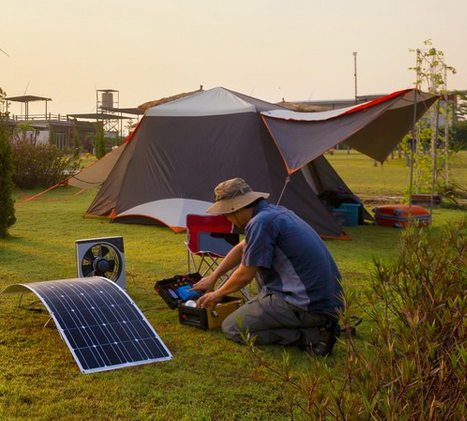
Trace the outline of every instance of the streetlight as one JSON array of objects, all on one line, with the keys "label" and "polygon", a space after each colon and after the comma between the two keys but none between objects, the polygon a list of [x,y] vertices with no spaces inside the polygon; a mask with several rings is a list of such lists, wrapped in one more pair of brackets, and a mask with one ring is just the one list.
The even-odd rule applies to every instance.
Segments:
[{"label": "streetlight", "polygon": [[357,104],[357,52],[353,52],[354,62],[354,75],[355,93],[355,104]]}]

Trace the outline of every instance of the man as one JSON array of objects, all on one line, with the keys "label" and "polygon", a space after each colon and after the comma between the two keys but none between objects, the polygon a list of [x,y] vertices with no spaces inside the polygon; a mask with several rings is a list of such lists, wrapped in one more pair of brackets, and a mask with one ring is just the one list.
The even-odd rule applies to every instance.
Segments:
[{"label": "man", "polygon": [[[206,292],[197,302],[198,307],[208,308],[220,303],[224,297],[243,288],[256,277],[261,289],[256,297],[229,315],[222,324],[224,335],[235,342],[242,342],[241,332],[256,336],[256,344],[302,345],[315,355],[330,355],[339,331],[337,312],[342,308],[342,291],[339,271],[325,244],[313,229],[291,211],[283,207],[270,204],[265,200],[269,197],[269,193],[255,192],[243,179],[235,178],[219,184],[215,189],[216,201],[206,212],[213,214],[223,214],[236,226],[245,230],[245,238],[229,252],[215,271],[194,285],[193,290]],[[227,281],[218,289],[213,289],[219,277],[238,266]]]}]

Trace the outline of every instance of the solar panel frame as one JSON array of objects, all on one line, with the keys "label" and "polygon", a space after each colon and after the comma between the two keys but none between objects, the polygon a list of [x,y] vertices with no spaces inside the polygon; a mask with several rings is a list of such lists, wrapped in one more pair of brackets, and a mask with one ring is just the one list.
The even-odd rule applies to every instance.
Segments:
[{"label": "solar panel frame", "polygon": [[123,289],[114,282],[104,277],[88,277],[10,285],[2,293],[34,292],[48,310],[61,336],[69,348],[82,373],[85,374],[172,359],[172,355],[142,312]]}]

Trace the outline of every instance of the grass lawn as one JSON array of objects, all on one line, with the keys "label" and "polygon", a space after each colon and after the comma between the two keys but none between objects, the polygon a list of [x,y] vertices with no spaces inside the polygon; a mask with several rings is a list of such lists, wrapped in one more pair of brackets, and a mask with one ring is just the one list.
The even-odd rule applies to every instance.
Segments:
[{"label": "grass lawn", "polygon": [[[338,173],[353,191],[363,199],[370,198],[374,199],[380,197],[399,197],[403,196],[404,189],[408,188],[410,177],[410,168],[406,165],[405,157],[399,158],[396,152],[393,158],[389,157],[384,163],[384,166],[378,163],[375,167],[373,159],[352,150],[349,155],[346,150],[337,150],[333,155],[327,154],[326,157]],[[467,151],[462,151],[456,155],[453,165],[450,170],[451,181],[457,182],[465,188],[467,188]]]},{"label": "grass lawn", "polygon": [[[183,234],[176,234],[164,227],[117,224],[109,224],[107,220],[82,217],[96,192],[87,191],[77,195],[77,189],[63,187],[29,202],[22,201],[38,192],[17,192],[17,222],[10,231],[12,237],[0,240],[0,290],[11,284],[76,277],[75,240],[79,239],[120,235],[124,236],[127,285],[127,292],[145,314],[173,355],[170,361],[86,375],[82,375],[53,323],[45,325],[49,318],[48,311],[34,312],[19,307],[19,295],[0,296],[0,404],[0,420],[286,420],[291,418],[283,397],[284,385],[269,371],[256,363],[246,346],[233,344],[224,338],[219,330],[203,331],[179,324],[177,311],[170,310],[154,290],[155,281],[187,272],[187,257]],[[395,256],[401,230],[368,225],[346,229],[352,241],[326,241],[343,274],[345,289],[356,293],[359,298],[367,287],[375,256],[387,259]],[[354,152],[339,151],[328,158],[350,188],[363,197],[378,196],[400,196],[408,181],[409,171],[403,159],[390,160],[383,166],[374,167],[372,160]],[[274,346],[260,347],[267,361],[275,367],[281,367],[284,349],[289,353],[295,376],[312,368],[310,358],[297,349]],[[462,217],[466,212],[452,209],[434,208],[433,230]],[[345,354],[345,344],[336,344],[335,353],[326,361],[335,377],[339,379]],[[467,185],[467,152],[458,157],[453,172],[463,186]],[[363,344],[370,325],[364,320],[358,331],[357,344]],[[23,305],[38,300],[34,294],[26,294],[22,300]],[[361,315],[365,304],[362,298],[361,303]]]}]

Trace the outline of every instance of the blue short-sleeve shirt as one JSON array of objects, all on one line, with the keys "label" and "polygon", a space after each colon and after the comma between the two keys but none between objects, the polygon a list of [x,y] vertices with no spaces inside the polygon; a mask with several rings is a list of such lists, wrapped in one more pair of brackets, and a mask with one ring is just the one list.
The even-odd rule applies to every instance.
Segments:
[{"label": "blue short-sleeve shirt", "polygon": [[342,308],[342,288],[340,282],[341,276],[335,262],[325,244],[316,232],[305,222],[289,209],[271,204],[265,201],[260,201],[256,206],[252,217],[245,229],[245,248],[242,260],[243,264],[249,266],[257,266],[263,290],[279,293],[290,303],[309,312],[335,314],[337,309]]}]

